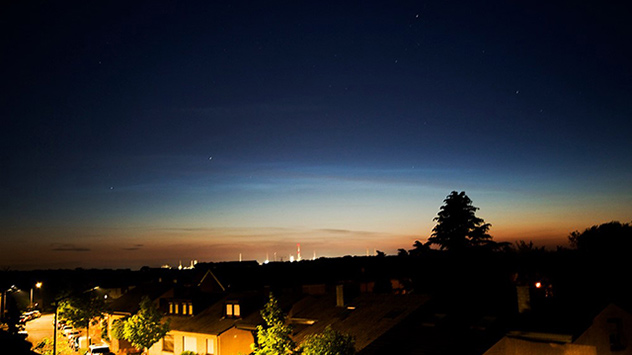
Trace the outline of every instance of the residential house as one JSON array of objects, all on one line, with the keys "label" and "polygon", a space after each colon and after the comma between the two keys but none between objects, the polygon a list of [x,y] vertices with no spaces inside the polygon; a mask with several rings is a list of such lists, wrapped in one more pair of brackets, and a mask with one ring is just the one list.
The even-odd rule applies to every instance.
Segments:
[{"label": "residential house", "polygon": [[632,354],[632,314],[616,304],[608,304],[594,319],[590,327],[575,340],[574,344],[590,345],[596,348],[597,354],[602,355],[617,354],[615,355]]},{"label": "residential house", "polygon": [[[166,299],[173,298],[174,292],[173,284],[169,283],[154,283],[137,286],[115,300],[110,305],[111,313],[107,315],[108,334],[112,334],[112,325],[116,320],[130,316],[134,314],[139,310],[139,306],[143,297],[148,297],[158,308]],[[133,346],[126,339],[118,339],[112,336],[110,338],[110,347],[113,352],[135,352]]]},{"label": "residential house", "polygon": [[632,336],[632,314],[615,304],[609,304],[595,317],[590,325],[578,336],[572,333],[554,333],[527,331],[511,331],[503,338],[483,354],[486,355],[535,354],[550,355],[564,354],[581,355],[619,355],[632,354],[632,347],[630,343]]},{"label": "residential house", "polygon": [[251,347],[255,340],[256,325],[261,323],[259,312],[265,302],[261,292],[245,292],[226,295],[209,307],[195,315],[173,314],[169,316],[171,330],[164,338],[149,349],[149,355],[178,355],[185,351],[192,351],[198,354],[227,355],[247,354],[251,352]]}]

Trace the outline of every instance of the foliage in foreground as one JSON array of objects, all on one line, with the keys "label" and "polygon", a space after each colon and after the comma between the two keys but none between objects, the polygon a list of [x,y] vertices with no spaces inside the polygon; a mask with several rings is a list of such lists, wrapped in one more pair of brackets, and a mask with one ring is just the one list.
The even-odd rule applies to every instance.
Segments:
[{"label": "foliage in foreground", "polygon": [[314,334],[307,337],[302,344],[302,355],[355,355],[354,339],[351,336],[334,330],[328,326],[323,333]]},{"label": "foliage in foreground", "polygon": [[[45,355],[53,355],[53,338],[46,338],[42,339],[39,343],[34,346],[33,350],[40,354]],[[57,355],[72,355],[76,353],[69,345],[66,337],[57,337]]]},{"label": "foliage in foreground", "polygon": [[292,327],[285,324],[285,317],[275,297],[270,293],[268,302],[264,307],[261,313],[266,325],[257,327],[257,345],[253,346],[253,354],[258,355],[297,355],[301,354],[306,355],[351,355],[355,354],[354,341],[351,336],[336,331],[328,327],[323,333],[315,334],[307,337],[299,348],[291,337]]},{"label": "foliage in foreground", "polygon": [[291,326],[285,324],[285,317],[275,297],[270,293],[268,301],[261,312],[262,317],[266,323],[266,327],[261,325],[257,326],[257,345],[252,347],[254,355],[283,355],[295,353],[296,345],[290,336],[292,332]]}]

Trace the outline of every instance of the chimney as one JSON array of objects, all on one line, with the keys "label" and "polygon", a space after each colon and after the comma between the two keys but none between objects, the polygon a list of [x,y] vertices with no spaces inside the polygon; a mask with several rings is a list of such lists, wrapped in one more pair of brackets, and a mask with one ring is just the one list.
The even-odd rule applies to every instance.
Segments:
[{"label": "chimney", "polygon": [[336,306],[339,307],[344,307],[345,304],[344,299],[344,285],[337,285],[336,288]]},{"label": "chimney", "polygon": [[521,314],[526,312],[531,309],[530,294],[530,287],[526,285],[516,285],[517,296],[517,300],[518,312]]}]

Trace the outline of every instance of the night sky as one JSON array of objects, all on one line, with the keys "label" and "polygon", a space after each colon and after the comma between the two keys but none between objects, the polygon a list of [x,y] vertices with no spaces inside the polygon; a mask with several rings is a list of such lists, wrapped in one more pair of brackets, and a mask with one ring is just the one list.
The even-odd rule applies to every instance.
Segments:
[{"label": "night sky", "polygon": [[622,3],[573,1],[425,1],[413,2],[373,1],[14,1],[0,6],[0,112],[1,116],[0,217],[0,267],[10,269],[153,266],[204,261],[243,260],[288,259],[300,242],[303,258],[365,254],[376,249],[392,254],[430,236],[439,207],[451,190],[465,191],[479,209],[477,215],[492,224],[490,234],[498,241],[532,240],[538,245],[566,245],[568,233],[613,220],[632,221],[632,11]]}]

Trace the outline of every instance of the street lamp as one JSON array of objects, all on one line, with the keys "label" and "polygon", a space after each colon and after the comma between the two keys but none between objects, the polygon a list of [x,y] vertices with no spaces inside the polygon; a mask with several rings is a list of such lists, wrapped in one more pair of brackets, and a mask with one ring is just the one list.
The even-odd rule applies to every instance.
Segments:
[{"label": "street lamp", "polygon": [[[7,301],[8,293],[15,293],[20,291],[19,289],[14,286],[16,285],[12,285],[11,287],[7,289],[2,291],[2,299],[0,303],[0,318],[3,322],[7,321],[6,312],[7,314]],[[15,324],[11,321],[9,325],[9,329],[11,332],[14,331]],[[17,319],[13,320],[17,322]]]},{"label": "street lamp", "polygon": [[19,291],[15,286],[16,285],[12,285],[11,287],[3,291],[2,292],[2,301],[0,305],[0,317],[3,321],[5,318],[5,314],[7,310],[6,305],[7,307],[6,301],[7,297],[7,293]]},{"label": "street lamp", "polygon": [[[33,301],[33,296],[34,288],[32,287],[30,291],[30,308],[32,309],[34,304]],[[42,282],[37,282],[34,287],[40,289],[42,286]]]}]

